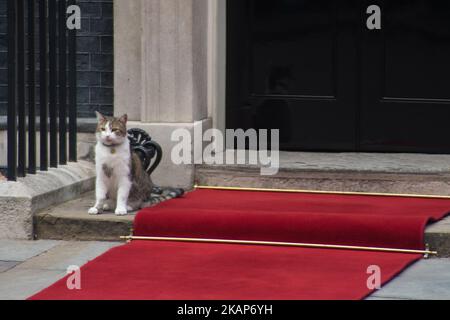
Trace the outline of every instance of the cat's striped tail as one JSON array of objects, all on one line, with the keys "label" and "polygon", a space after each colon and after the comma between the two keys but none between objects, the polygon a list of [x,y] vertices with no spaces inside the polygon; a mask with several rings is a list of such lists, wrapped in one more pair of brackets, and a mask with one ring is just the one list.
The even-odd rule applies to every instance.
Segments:
[{"label": "cat's striped tail", "polygon": [[185,192],[184,189],[178,188],[166,188],[154,187],[150,198],[147,202],[146,200],[144,207],[149,207],[171,199],[178,198],[183,196]]}]

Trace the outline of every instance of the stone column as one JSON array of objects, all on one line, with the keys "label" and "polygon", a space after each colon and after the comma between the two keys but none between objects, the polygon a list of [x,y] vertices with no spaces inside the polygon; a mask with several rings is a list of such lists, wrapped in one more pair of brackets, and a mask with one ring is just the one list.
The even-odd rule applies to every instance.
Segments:
[{"label": "stone column", "polygon": [[195,124],[202,120],[204,129],[212,126],[208,114],[208,56],[207,52],[208,40],[208,0],[115,0],[115,115],[129,113],[131,121],[128,126],[142,128],[161,144],[165,153],[163,162],[154,175],[155,183],[165,186],[191,186],[194,178],[194,169],[192,165],[175,166],[171,161],[170,154],[174,143],[170,141],[171,133],[178,128],[185,128],[192,132]]},{"label": "stone column", "polygon": [[140,107],[142,103],[141,56],[141,0],[117,0],[113,2],[114,4],[114,109],[116,114],[128,113],[129,119],[136,121],[140,121],[141,117]]}]

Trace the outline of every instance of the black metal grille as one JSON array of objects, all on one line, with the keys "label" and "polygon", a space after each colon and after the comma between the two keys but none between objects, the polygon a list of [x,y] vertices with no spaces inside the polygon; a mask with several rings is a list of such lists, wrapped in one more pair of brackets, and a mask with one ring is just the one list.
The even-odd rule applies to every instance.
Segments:
[{"label": "black metal grille", "polygon": [[[50,167],[67,164],[67,161],[76,161],[77,140],[76,135],[77,128],[76,59],[76,30],[68,30],[66,23],[68,6],[76,4],[76,0],[8,0],[8,111],[7,115],[8,127],[8,157],[7,171],[8,179],[14,181],[19,177],[23,177],[28,173],[34,175],[37,171],[37,146],[36,142],[37,118],[37,91],[39,88],[40,169],[45,172]],[[38,58],[39,70],[37,70],[36,49],[40,49]],[[35,40],[38,35],[38,48],[36,48]],[[34,26],[38,18],[38,29]],[[67,145],[67,136],[69,141]]]}]

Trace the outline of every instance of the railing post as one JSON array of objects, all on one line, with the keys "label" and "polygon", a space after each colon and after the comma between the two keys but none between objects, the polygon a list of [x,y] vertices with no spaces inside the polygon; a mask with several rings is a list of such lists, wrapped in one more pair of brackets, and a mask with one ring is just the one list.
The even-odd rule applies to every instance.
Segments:
[{"label": "railing post", "polygon": [[26,64],[25,55],[25,43],[26,39],[25,28],[25,0],[17,0],[17,77],[17,91],[18,113],[18,177],[25,177],[26,173],[26,118],[25,103],[26,105],[25,96],[25,86],[26,88],[25,76],[26,72],[25,68]]},{"label": "railing post", "polygon": [[[77,101],[76,30],[70,30],[69,38],[66,24],[67,14],[67,0],[39,0],[39,45],[40,127],[40,169],[44,171],[48,170],[50,156],[50,167],[58,167],[58,150],[60,164],[67,164],[67,115],[69,115],[69,161],[77,161]],[[24,177],[27,172],[27,106],[26,92],[28,95],[28,173],[36,174],[36,83],[35,40],[36,32],[35,27],[36,9],[35,0],[7,0],[8,22],[8,130],[8,173],[8,179],[14,181],[19,177]],[[67,114],[68,100],[67,84],[69,84],[69,111]],[[26,31],[26,18],[25,13],[26,9],[28,14],[28,28]],[[70,4],[76,4],[76,0],[70,0]],[[50,154],[49,147],[49,126],[50,128]],[[66,78],[69,70],[70,76]]]},{"label": "railing post", "polygon": [[8,112],[7,116],[8,128],[7,138],[8,142],[8,156],[7,154],[8,162],[8,179],[11,181],[16,181],[17,177],[17,97],[17,52],[17,4],[16,0],[7,0],[8,22]]},{"label": "railing post", "polygon": [[[69,95],[69,161],[73,162],[77,162],[77,58],[76,53],[77,49],[76,42],[76,36],[77,32],[75,28],[74,30],[69,30]],[[76,0],[69,0],[69,5],[76,5]]]},{"label": "railing post", "polygon": [[57,9],[56,0],[49,0],[48,11],[49,43],[49,102],[50,148],[50,167],[56,168],[58,164],[58,158],[57,153],[58,149],[57,145],[58,141],[57,134],[58,134],[57,127],[57,86],[57,17],[56,19]]},{"label": "railing post", "polygon": [[48,32],[47,19],[47,0],[40,0],[39,5],[39,44],[40,56],[40,83],[39,81],[40,89],[40,167],[41,171],[48,171],[48,127],[47,123],[48,119],[48,78],[47,69],[48,65],[47,58],[47,48],[48,44],[47,37]]},{"label": "railing post", "polygon": [[28,0],[28,131],[29,137],[28,146],[29,144],[28,153],[28,173],[32,174],[36,174],[36,103],[36,96],[35,92],[36,88],[36,81],[35,77],[36,75],[35,68],[36,70],[35,59],[35,0]]},{"label": "railing post", "polygon": [[58,16],[59,32],[59,103],[59,150],[60,164],[63,165],[67,164],[67,42],[66,9],[66,0],[59,0]]}]

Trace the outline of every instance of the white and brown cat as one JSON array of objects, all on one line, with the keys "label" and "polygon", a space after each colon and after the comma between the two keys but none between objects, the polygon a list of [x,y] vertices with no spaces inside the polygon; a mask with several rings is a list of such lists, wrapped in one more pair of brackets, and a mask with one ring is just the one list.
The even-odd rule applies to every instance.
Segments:
[{"label": "white and brown cat", "polygon": [[181,189],[167,190],[159,195],[152,195],[152,191],[154,186],[149,175],[145,170],[141,160],[137,153],[133,152],[128,138],[127,127],[128,118],[126,114],[119,118],[105,116],[97,112],[98,123],[96,132],[97,144],[95,150],[96,174],[97,172],[96,185],[96,201],[94,206],[89,209],[89,214],[94,215],[100,214],[104,211],[114,211],[116,215],[127,215],[128,212],[138,210],[162,201],[181,196],[183,192]]}]

